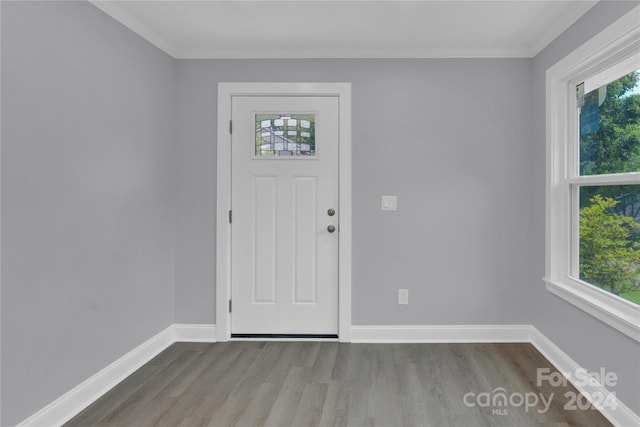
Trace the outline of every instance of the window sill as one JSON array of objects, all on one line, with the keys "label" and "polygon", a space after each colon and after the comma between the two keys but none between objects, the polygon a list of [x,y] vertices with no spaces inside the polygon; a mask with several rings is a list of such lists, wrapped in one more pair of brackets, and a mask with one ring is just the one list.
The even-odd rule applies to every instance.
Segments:
[{"label": "window sill", "polygon": [[590,314],[640,343],[640,306],[634,304],[626,301],[594,286],[570,279],[564,281],[554,280],[543,278],[548,291]]}]

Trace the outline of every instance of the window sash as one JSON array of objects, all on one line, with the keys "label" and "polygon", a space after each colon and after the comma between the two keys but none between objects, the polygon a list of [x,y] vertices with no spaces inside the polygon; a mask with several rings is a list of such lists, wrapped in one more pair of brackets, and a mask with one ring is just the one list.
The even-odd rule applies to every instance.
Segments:
[{"label": "window sash", "polygon": [[570,185],[589,186],[612,185],[629,185],[640,184],[640,172],[629,172],[625,173],[582,176],[578,176],[566,179],[565,182]]},{"label": "window sash", "polygon": [[[588,175],[580,175],[580,107],[578,107],[576,89],[579,84],[584,83],[586,93],[614,81],[639,68],[640,53],[630,55],[630,56],[613,65],[608,64],[608,68],[593,75],[582,76],[578,79],[573,79],[568,82],[567,128],[566,136],[567,154],[567,176],[562,184],[567,188],[567,194],[569,198],[569,221],[568,228],[570,232],[568,251],[569,266],[567,277],[582,285],[598,287],[580,279],[580,236],[579,232],[580,212],[580,188],[584,186],[607,186],[635,184],[640,184],[640,172],[630,172],[610,174]],[[611,293],[611,296],[636,306],[637,304]]]}]

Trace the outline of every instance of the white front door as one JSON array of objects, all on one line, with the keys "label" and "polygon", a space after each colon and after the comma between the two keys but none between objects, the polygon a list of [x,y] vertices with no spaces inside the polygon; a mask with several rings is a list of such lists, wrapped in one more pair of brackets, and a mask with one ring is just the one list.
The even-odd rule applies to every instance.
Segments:
[{"label": "white front door", "polygon": [[338,202],[339,109],[337,97],[303,96],[233,96],[232,101],[232,161],[231,290],[232,297],[231,334],[338,335],[338,230],[340,213]]}]

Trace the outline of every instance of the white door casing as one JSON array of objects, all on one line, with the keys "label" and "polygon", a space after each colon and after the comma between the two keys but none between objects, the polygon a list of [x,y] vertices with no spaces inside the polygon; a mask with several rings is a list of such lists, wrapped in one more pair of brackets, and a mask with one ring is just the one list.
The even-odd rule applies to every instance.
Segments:
[{"label": "white door casing", "polygon": [[[228,221],[228,213],[231,208],[231,173],[232,137],[229,126],[232,115],[232,100],[237,100],[241,97],[325,97],[337,101],[338,113],[339,190],[336,210],[339,217],[339,232],[318,234],[319,245],[324,237],[337,241],[338,251],[337,276],[338,280],[337,297],[338,314],[333,313],[334,331],[337,322],[337,331],[340,341],[350,341],[351,319],[351,129],[350,124],[351,114],[350,83],[218,83],[218,126],[216,253],[216,320],[217,340],[222,341],[229,340],[231,332],[231,318],[228,311],[228,302],[231,297],[231,277],[232,269],[231,234],[232,226]],[[331,223],[338,226],[337,218],[332,222],[327,219],[325,206],[318,204],[318,224],[323,225],[323,230]],[[312,180],[304,180],[305,174],[298,174],[297,188],[310,188]],[[256,182],[268,189],[271,184],[267,174],[257,181],[253,180],[252,186]],[[328,333],[323,330],[313,330],[307,325],[306,333]],[[322,146],[318,145],[318,157],[323,155]],[[239,124],[234,122],[234,135],[238,130]],[[308,292],[302,299],[313,297]],[[238,215],[234,211],[234,226]],[[314,162],[314,160],[305,159],[301,162]],[[268,162],[274,160],[257,160],[257,162]],[[236,301],[234,301],[234,312],[236,312]],[[299,333],[287,330],[285,333]],[[299,301],[300,305],[304,305],[304,301]],[[290,160],[275,161],[286,162]]]},{"label": "white door casing", "polygon": [[[232,242],[231,274],[233,310],[231,316],[231,333],[236,334],[338,335],[338,237],[339,221],[338,190],[338,97],[234,96],[232,100],[232,201],[233,221],[231,226]],[[263,156],[261,148],[267,150]]]}]

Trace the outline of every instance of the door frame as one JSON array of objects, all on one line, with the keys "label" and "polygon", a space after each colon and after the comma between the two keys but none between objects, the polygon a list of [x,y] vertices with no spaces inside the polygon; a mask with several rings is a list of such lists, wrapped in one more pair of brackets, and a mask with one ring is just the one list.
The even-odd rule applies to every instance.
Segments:
[{"label": "door frame", "polygon": [[218,82],[217,152],[216,267],[216,341],[227,341],[231,339],[230,316],[228,304],[231,294],[231,225],[228,219],[228,213],[231,208],[231,136],[230,129],[232,96],[329,96],[338,98],[339,118],[339,202],[340,215],[338,241],[338,336],[340,342],[349,342],[351,338],[351,273],[352,173],[351,140],[351,83],[250,83]]}]

